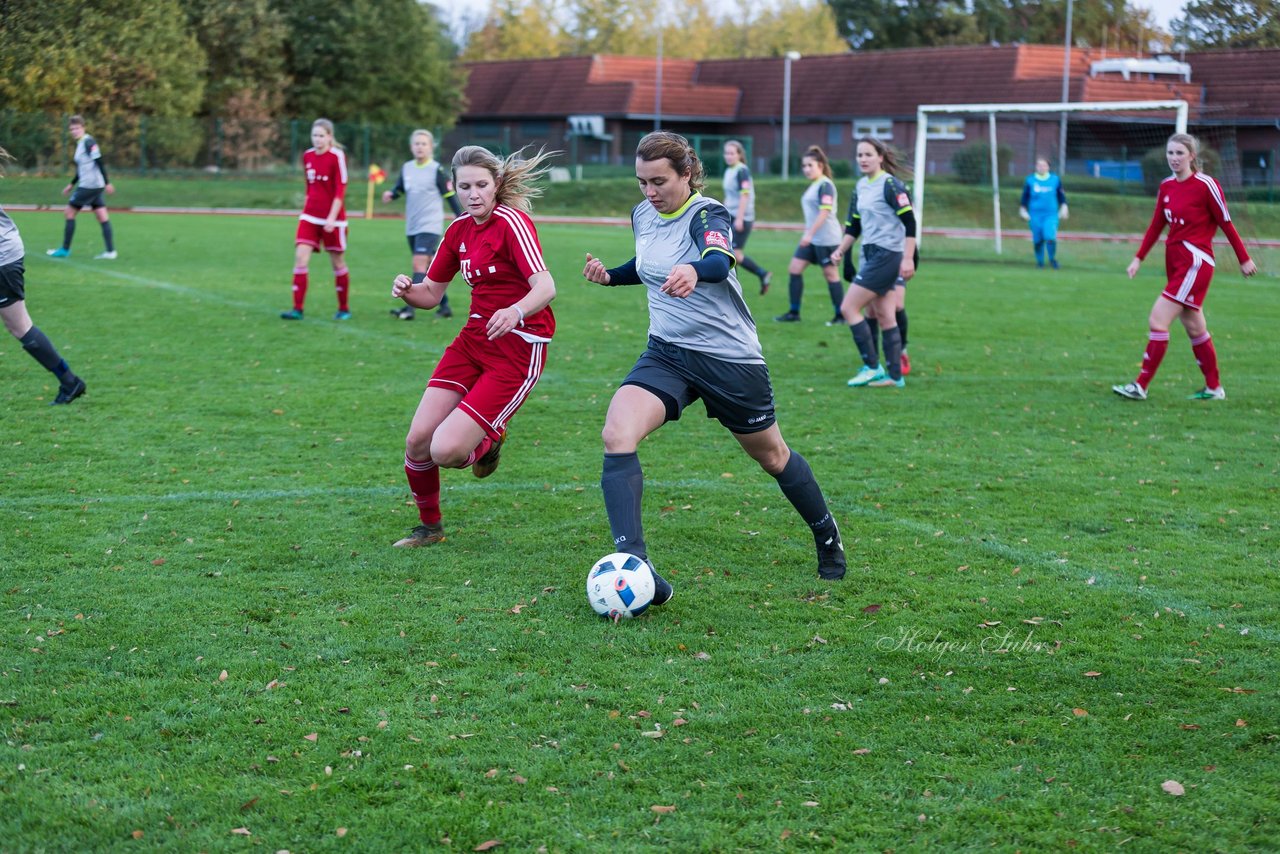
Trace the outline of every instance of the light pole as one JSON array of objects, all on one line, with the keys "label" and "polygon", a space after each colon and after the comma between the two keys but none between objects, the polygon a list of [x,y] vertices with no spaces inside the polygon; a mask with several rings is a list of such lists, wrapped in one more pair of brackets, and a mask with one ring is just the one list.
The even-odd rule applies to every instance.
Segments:
[{"label": "light pole", "polygon": [[661,130],[662,114],[663,63],[663,30],[659,25],[657,40],[657,57],[656,74],[654,132]]},{"label": "light pole", "polygon": [[790,124],[791,72],[791,62],[801,59],[801,53],[794,51],[788,51],[784,57],[784,78],[782,140],[782,154],[781,175],[785,181],[789,176],[789,146]]},{"label": "light pole", "polygon": [[[1061,103],[1067,103],[1069,96],[1069,79],[1071,56],[1072,26],[1073,14],[1073,0],[1067,0],[1067,11],[1065,35],[1064,60]],[[1066,175],[1066,148],[1067,126],[1067,114],[1064,110],[1060,117],[1060,126],[1059,147],[1057,168],[1060,175]]]}]

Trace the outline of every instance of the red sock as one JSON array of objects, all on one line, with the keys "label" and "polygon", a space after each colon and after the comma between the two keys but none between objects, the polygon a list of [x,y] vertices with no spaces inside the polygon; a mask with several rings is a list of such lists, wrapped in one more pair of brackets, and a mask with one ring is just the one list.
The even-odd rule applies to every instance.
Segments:
[{"label": "red sock", "polygon": [[1150,330],[1148,343],[1144,353],[1142,366],[1136,381],[1139,386],[1146,390],[1158,369],[1163,358],[1168,348],[1169,335],[1167,331]]},{"label": "red sock", "polygon": [[1206,331],[1201,337],[1191,339],[1192,348],[1199,366],[1205,378],[1207,388],[1213,390],[1219,388],[1220,382],[1216,353],[1210,334]]},{"label": "red sock", "polygon": [[339,270],[335,270],[335,287],[339,311],[348,311],[349,271],[345,267]]},{"label": "red sock", "polygon": [[495,442],[486,434],[467,458],[462,467],[465,468],[472,465],[489,451]]},{"label": "red sock", "polygon": [[294,308],[299,311],[303,310],[304,303],[308,285],[308,271],[306,267],[295,267],[293,271],[293,281],[292,292]]},{"label": "red sock", "polygon": [[405,471],[422,523],[430,525],[439,524],[442,518],[440,507],[440,484],[439,469],[432,460],[421,461],[413,460],[406,455],[405,460]]}]

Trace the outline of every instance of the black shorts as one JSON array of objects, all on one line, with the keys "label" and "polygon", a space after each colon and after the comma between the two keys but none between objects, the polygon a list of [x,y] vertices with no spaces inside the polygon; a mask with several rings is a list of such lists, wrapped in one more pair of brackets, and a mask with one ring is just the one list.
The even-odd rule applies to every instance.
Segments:
[{"label": "black shorts", "polygon": [[742,230],[733,229],[733,236],[732,247],[739,250],[744,249],[753,227],[753,221],[744,221]]},{"label": "black shorts", "polygon": [[437,250],[441,239],[441,235],[432,233],[419,233],[406,236],[413,255],[426,255],[431,256],[435,254]]},{"label": "black shorts", "polygon": [[90,207],[95,210],[106,207],[104,199],[104,188],[96,188],[92,189],[77,187],[73,192],[68,203],[69,206],[79,210],[85,207]]},{"label": "black shorts", "polygon": [[651,337],[647,349],[640,357],[622,384],[644,388],[662,400],[666,408],[666,421],[678,421],[684,408],[699,398],[703,400],[708,418],[715,418],[732,433],[749,434],[766,430],[776,422],[773,393],[767,365],[763,363],[739,363],[725,361]]},{"label": "black shorts", "polygon": [[902,281],[899,276],[903,253],[872,244],[861,247],[862,265],[854,279],[853,284],[881,295],[886,294]]},{"label": "black shorts", "polygon": [[22,258],[19,261],[0,267],[0,308],[8,307],[25,299],[24,278],[24,264]]},{"label": "black shorts", "polygon": [[793,257],[824,267],[834,265],[830,256],[838,247],[815,244],[798,245]]}]

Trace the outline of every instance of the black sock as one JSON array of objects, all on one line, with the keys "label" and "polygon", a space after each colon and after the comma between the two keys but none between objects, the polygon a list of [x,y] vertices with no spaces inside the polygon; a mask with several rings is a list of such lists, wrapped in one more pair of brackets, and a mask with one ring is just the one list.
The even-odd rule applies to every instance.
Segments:
[{"label": "black sock", "polygon": [[843,300],[844,292],[842,283],[838,280],[832,282],[828,281],[829,295],[834,308],[835,315],[839,316],[841,313],[841,305]]},{"label": "black sock", "polygon": [[901,359],[902,349],[900,333],[897,326],[883,331],[885,369],[889,376],[896,381],[902,378],[901,369]]},{"label": "black sock", "polygon": [[75,218],[65,220],[64,228],[63,249],[69,251],[71,246],[75,230]]},{"label": "black sock", "polygon": [[801,305],[804,283],[802,274],[790,274],[789,283],[790,311],[799,314]]},{"label": "black sock", "polygon": [[113,229],[110,221],[108,220],[101,223],[104,242],[107,252],[114,252],[113,233]]},{"label": "black sock", "polygon": [[835,533],[835,522],[829,511],[820,487],[816,481],[808,462],[797,452],[792,449],[790,458],[782,472],[777,475],[776,479],[783,493],[799,513],[813,533],[816,542],[824,542]]},{"label": "black sock", "polygon": [[849,326],[856,346],[865,365],[873,370],[878,366],[879,360],[868,323],[864,318]]},{"label": "black sock", "polygon": [[744,255],[739,265],[740,266],[758,277],[763,278],[766,272],[763,268],[758,265],[752,258]]},{"label": "black sock", "polygon": [[605,453],[602,470],[601,485],[615,549],[648,560],[643,536],[641,512],[644,477],[637,453]]},{"label": "black sock", "polygon": [[38,362],[57,377],[63,386],[75,383],[77,377],[70,369],[46,335],[33,325],[30,330],[19,339],[23,348]]},{"label": "black sock", "polygon": [[908,331],[908,320],[905,308],[895,310],[895,317],[897,326],[900,331],[901,344],[903,352],[907,351],[908,341],[907,335]]},{"label": "black sock", "polygon": [[1050,240],[1045,242],[1049,261],[1052,263],[1056,261],[1056,240]]},{"label": "black sock", "polygon": [[439,304],[438,308],[441,309],[447,310],[449,307],[448,299],[447,295],[443,295]]},{"label": "black sock", "polygon": [[877,355],[877,359],[879,358],[881,343],[881,335],[877,317],[873,316],[867,316],[866,320],[870,333],[872,345]]}]

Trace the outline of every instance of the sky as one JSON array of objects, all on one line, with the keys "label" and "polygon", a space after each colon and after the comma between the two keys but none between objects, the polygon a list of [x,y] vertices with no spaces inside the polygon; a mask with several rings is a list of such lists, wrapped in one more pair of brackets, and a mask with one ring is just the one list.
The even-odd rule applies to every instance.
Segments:
[{"label": "sky", "polygon": [[[483,17],[490,5],[490,0],[428,0],[443,10],[452,30],[466,16],[474,17],[478,16]],[[1171,20],[1178,15],[1187,0],[1129,0],[1130,5],[1153,10],[1157,24],[1167,31]],[[733,4],[726,0],[725,5],[727,9],[735,8],[737,4]]]}]

